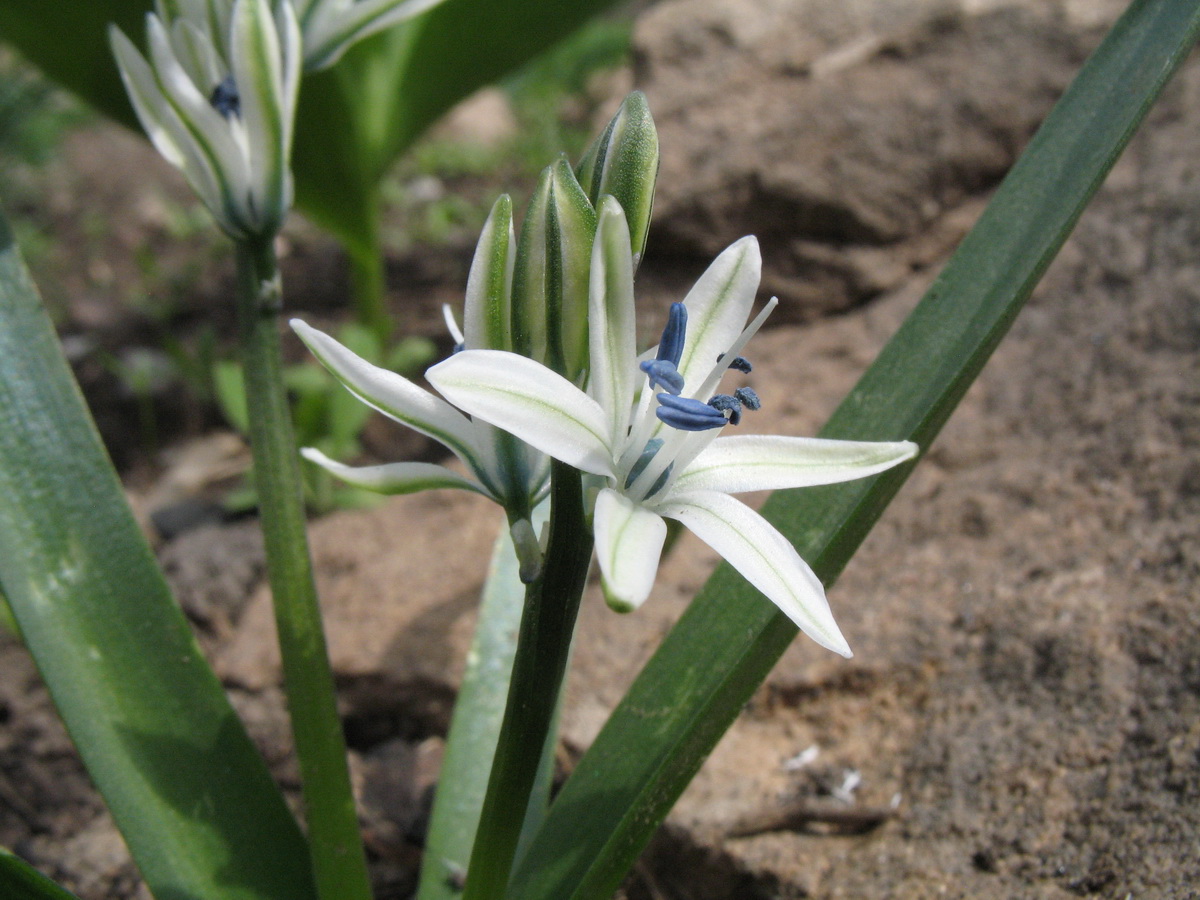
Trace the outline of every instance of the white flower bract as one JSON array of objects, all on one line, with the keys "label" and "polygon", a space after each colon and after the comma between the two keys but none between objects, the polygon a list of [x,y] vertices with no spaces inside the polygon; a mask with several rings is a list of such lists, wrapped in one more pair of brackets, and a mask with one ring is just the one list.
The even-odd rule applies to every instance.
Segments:
[{"label": "white flower bract", "polygon": [[821,583],[789,542],[757,512],[729,495],[737,492],[822,485],[870,476],[914,457],[918,448],[910,442],[856,442],[780,436],[720,436],[734,398],[713,393],[775,301],[746,327],[760,278],[762,260],[754,237],[738,240],[715,260],[685,299],[686,337],[681,347],[666,347],[667,367],[682,377],[682,389],[656,395],[635,348],[633,284],[629,230],[619,203],[603,199],[593,254],[589,303],[590,369],[587,392],[541,364],[502,350],[466,350],[428,370],[427,379],[455,406],[512,434],[550,456],[605,479],[596,497],[593,520],[597,555],[607,601],[617,609],[636,609],[650,593],[667,531],[662,517],[677,519],[731,563],[807,634],[823,646],[849,657],[851,651],[834,620]]}]

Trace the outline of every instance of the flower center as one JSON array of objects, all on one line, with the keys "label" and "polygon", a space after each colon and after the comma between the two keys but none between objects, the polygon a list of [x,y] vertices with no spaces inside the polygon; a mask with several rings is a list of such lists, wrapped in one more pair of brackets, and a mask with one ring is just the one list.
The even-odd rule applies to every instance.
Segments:
[{"label": "flower center", "polygon": [[[623,486],[632,498],[643,500],[663,490],[673,473],[682,471],[717,435],[726,424],[739,425],[743,411],[761,409],[761,400],[752,388],[740,387],[731,394],[713,393],[727,369],[749,374],[753,366],[739,353],[778,303],[773,298],[727,350],[718,356],[715,365],[696,391],[684,396],[684,377],[678,370],[686,339],[687,309],[681,302],[672,304],[655,359],[641,362],[639,367],[649,381],[649,390],[644,392],[621,464],[627,473]],[[671,429],[661,437],[652,437],[654,418]]]},{"label": "flower center", "polygon": [[215,86],[210,95],[209,99],[210,105],[226,119],[240,117],[240,97],[236,83],[231,75],[227,75],[220,83]]}]

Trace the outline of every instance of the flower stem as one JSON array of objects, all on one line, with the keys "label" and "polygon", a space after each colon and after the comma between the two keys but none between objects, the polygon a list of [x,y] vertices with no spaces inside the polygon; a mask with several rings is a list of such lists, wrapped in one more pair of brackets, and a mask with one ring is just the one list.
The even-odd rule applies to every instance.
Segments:
[{"label": "flower stem", "polygon": [[542,577],[528,586],[504,718],[471,857],[463,900],[496,900],[504,895],[547,734],[552,724],[567,664],[575,622],[591,556],[593,539],[584,516],[581,477],[579,471],[556,461],[552,465],[550,538]]},{"label": "flower stem", "polygon": [[257,492],[293,734],[300,767],[315,879],[321,900],[370,900],[371,891],[350,783],[345,746],[307,544],[301,476],[290,414],[283,382],[278,318],[281,307],[281,291],[272,242],[266,240],[238,242],[238,315]]}]

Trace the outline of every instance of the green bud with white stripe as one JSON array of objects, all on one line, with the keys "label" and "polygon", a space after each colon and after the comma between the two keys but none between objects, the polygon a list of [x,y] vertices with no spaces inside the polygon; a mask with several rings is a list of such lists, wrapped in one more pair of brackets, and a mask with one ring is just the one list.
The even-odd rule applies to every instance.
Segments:
[{"label": "green bud with white stripe", "polygon": [[542,362],[574,381],[587,368],[588,348],[587,306],[591,250],[596,228],[596,214],[565,157],[543,171],[522,225],[513,283],[512,330],[514,351]]},{"label": "green bud with white stripe", "polygon": [[594,208],[599,208],[601,198],[606,195],[614,196],[624,210],[629,227],[635,269],[644,253],[653,206],[654,189],[659,167],[659,147],[656,129],[644,93],[637,91],[629,95],[604,131],[590,147],[576,169],[579,182]]}]

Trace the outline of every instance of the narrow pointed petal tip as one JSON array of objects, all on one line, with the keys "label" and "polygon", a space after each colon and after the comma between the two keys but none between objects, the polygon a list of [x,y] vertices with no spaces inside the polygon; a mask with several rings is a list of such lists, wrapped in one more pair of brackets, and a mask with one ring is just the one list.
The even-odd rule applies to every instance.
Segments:
[{"label": "narrow pointed petal tip", "polygon": [[746,580],[773,602],[793,623],[817,643],[847,658],[853,655],[834,619],[821,582],[787,539],[759,514],[727,494],[705,491],[673,498],[656,509],[660,514],[677,519],[737,569]]}]

